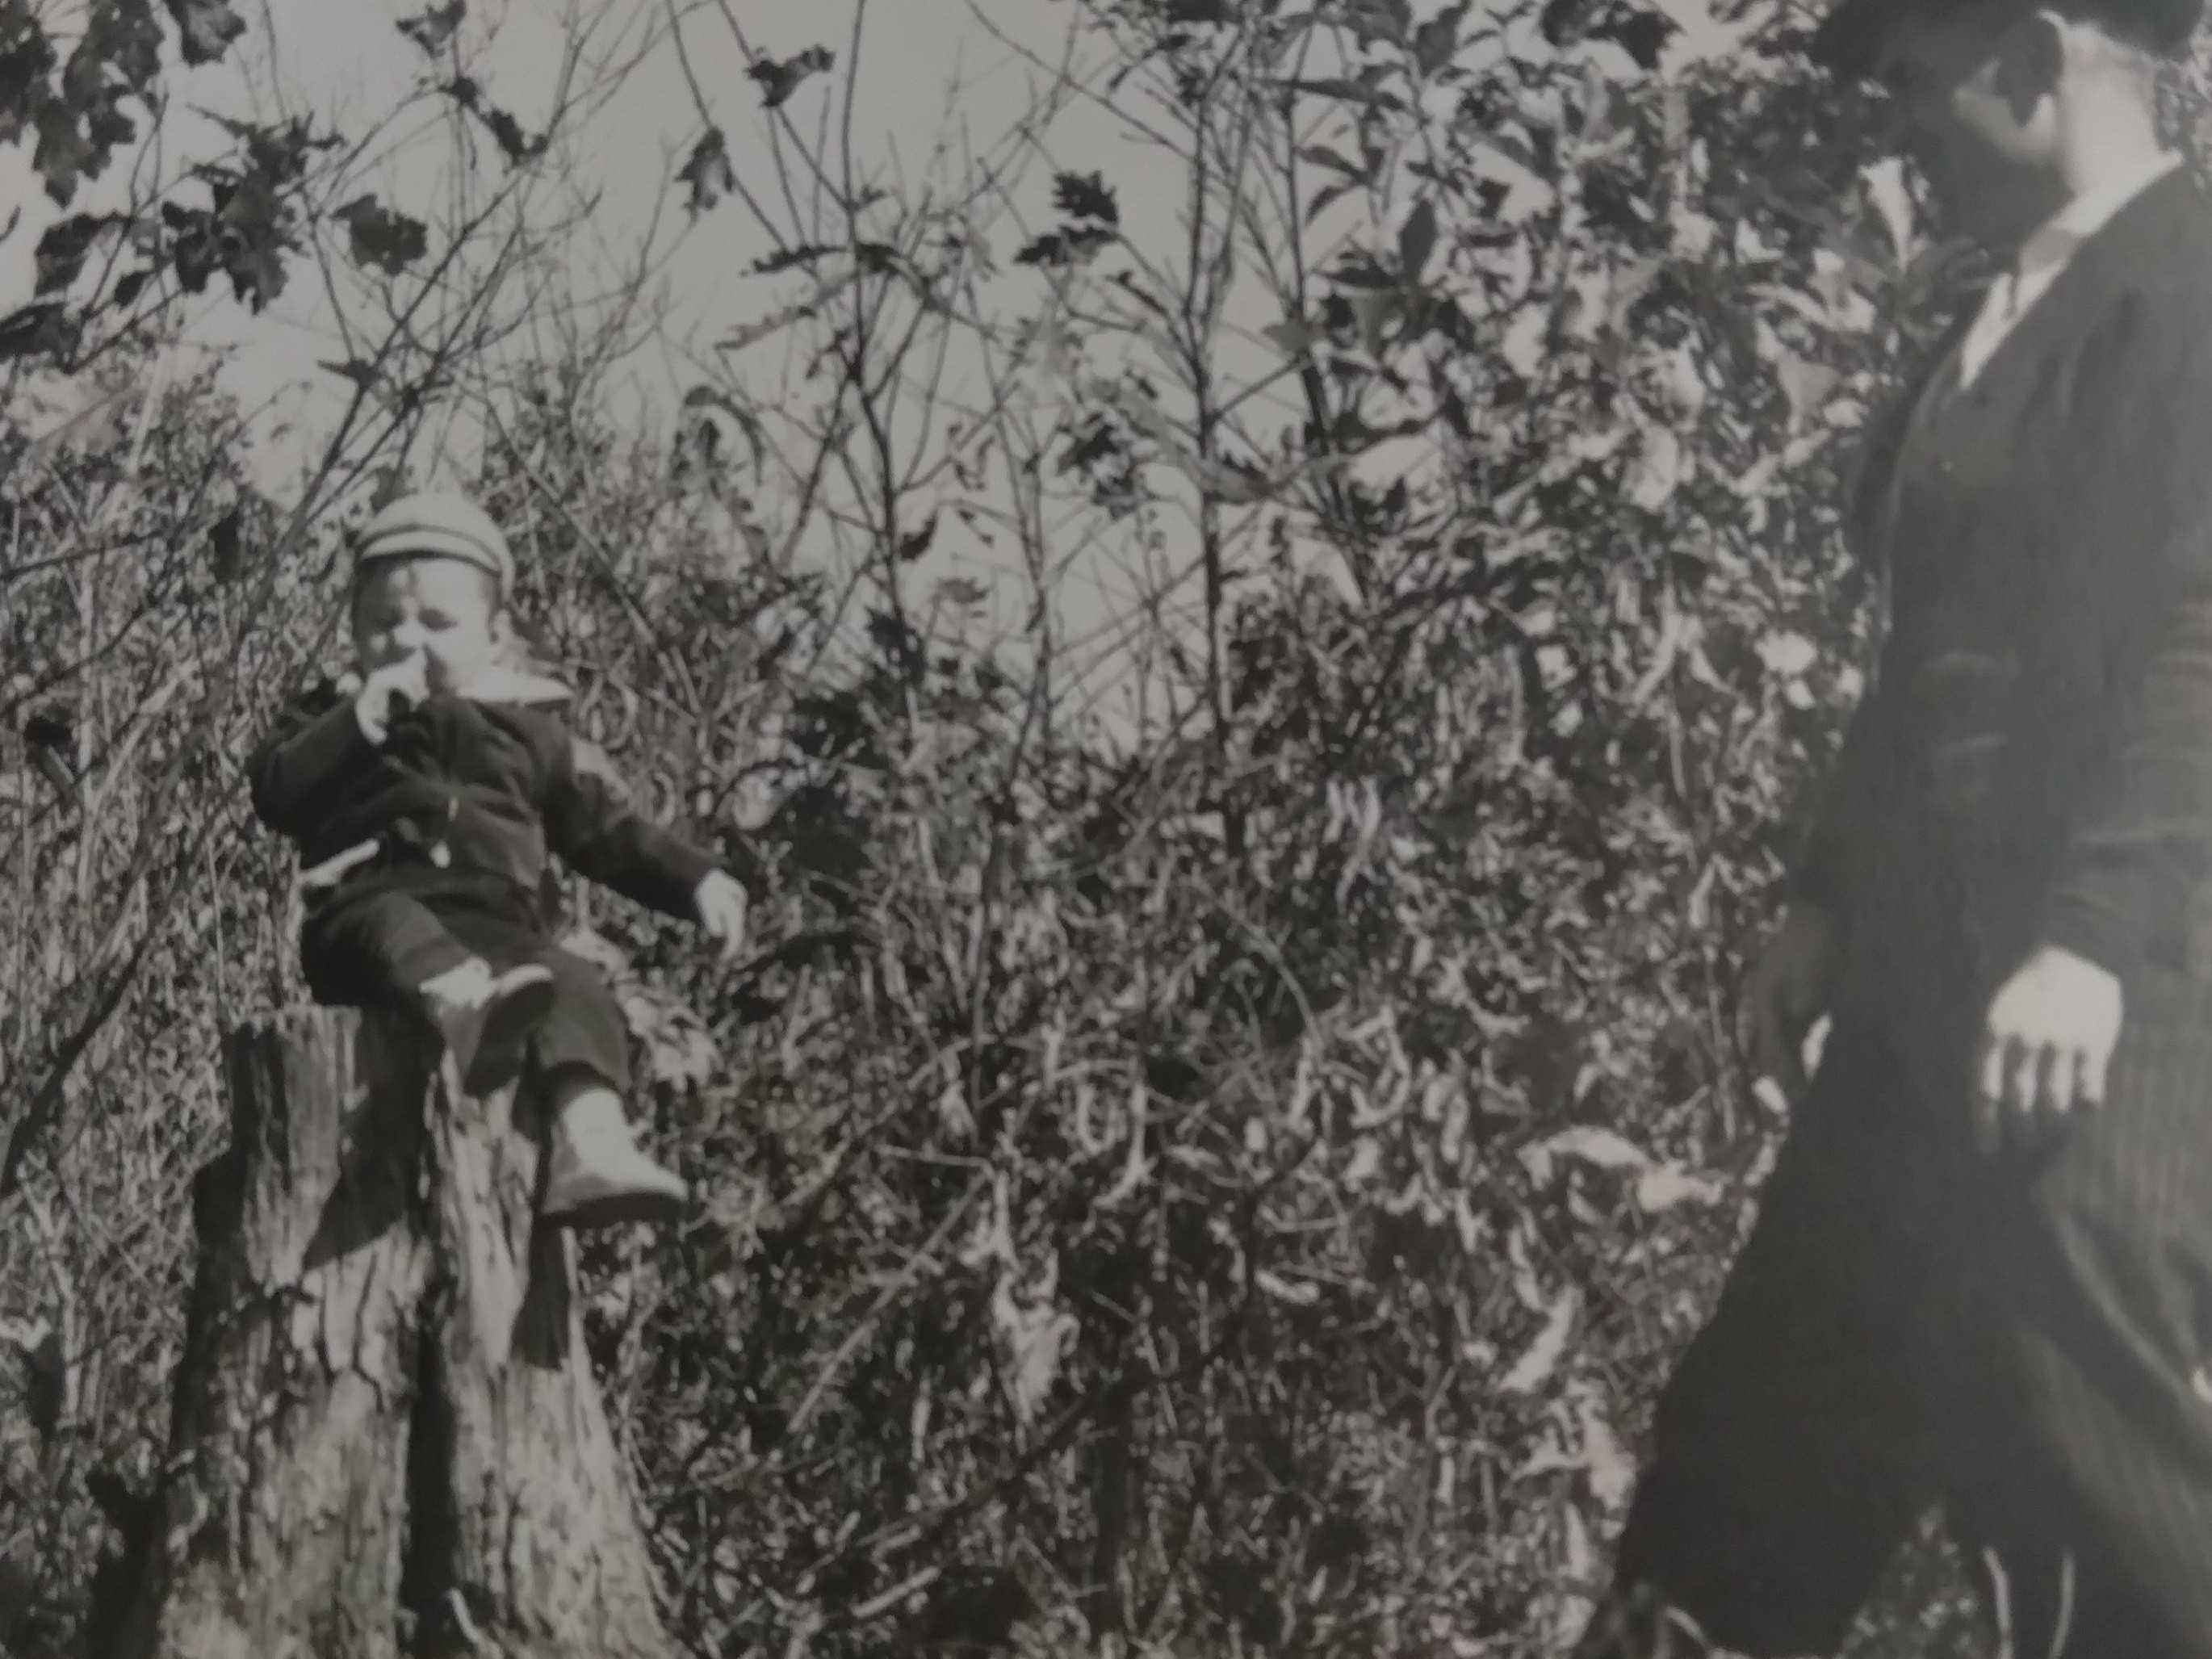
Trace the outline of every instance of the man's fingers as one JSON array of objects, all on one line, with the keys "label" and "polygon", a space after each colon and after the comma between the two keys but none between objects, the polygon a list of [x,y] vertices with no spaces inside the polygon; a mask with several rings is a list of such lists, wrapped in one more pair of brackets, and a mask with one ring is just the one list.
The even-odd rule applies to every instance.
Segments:
[{"label": "man's fingers", "polygon": [[2095,1109],[2105,1103],[2108,1084],[2107,1071],[2122,1024],[2122,988],[2118,980],[2094,963],[2048,946],[2020,968],[1996,994],[1990,1006],[1974,1070],[1978,1142],[1986,1139],[1978,1117],[1990,1116],[2000,1135],[2046,1136],[2075,1114]]},{"label": "man's fingers", "polygon": [[2002,1142],[2008,1042],[1993,1032],[1984,1033],[1975,1067],[1975,1080],[1971,1110],[1972,1140],[1977,1151],[1985,1156],[1994,1156]]},{"label": "man's fingers", "polygon": [[2006,1138],[2037,1138],[2060,1128],[2076,1109],[2087,1110],[2102,1102],[2105,1069],[2100,1059],[2074,1043],[2060,1041],[2038,1042],[2021,1036],[1991,1034],[1985,1038],[1975,1100],[1976,1143],[1984,1152]]},{"label": "man's fingers", "polygon": [[2015,1041],[2008,1044],[2009,1058],[2006,1069],[2008,1085],[2005,1103],[2011,1115],[2024,1121],[2031,1117],[2039,1110],[2049,1064],[2048,1051],[2042,1047]]},{"label": "man's fingers", "polygon": [[2004,1103],[2009,1042],[1992,1030],[1984,1034],[1976,1067],[1976,1103],[1988,1113],[1994,1113]]},{"label": "man's fingers", "polygon": [[2101,1048],[2091,1048],[2083,1051],[2080,1060],[2078,1099],[2084,1109],[2095,1109],[2102,1107],[2106,1100],[2107,1073],[2111,1056],[2108,1050]]},{"label": "man's fingers", "polygon": [[2045,1051],[2046,1061],[2042,1069],[2043,1109],[2057,1120],[2063,1120],[2073,1110],[2078,1097],[2081,1061],[2081,1051],[2074,1048],[2055,1047]]}]

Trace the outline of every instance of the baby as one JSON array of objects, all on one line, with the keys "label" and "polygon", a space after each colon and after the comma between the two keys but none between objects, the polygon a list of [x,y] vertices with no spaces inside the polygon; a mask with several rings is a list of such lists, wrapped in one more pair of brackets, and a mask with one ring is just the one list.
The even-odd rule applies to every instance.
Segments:
[{"label": "baby", "polygon": [[685,1184],[635,1147],[623,1112],[629,1077],[627,1030],[610,992],[589,964],[550,943],[542,893],[549,852],[587,878],[662,912],[692,917],[731,954],[743,943],[748,893],[717,861],[638,816],[601,757],[573,737],[557,713],[567,688],[512,665],[514,557],[503,535],[483,511],[458,495],[416,495],[386,506],[359,533],[349,605],[356,672],[290,704],[249,762],[252,800],[261,819],[299,844],[307,907],[301,950],[309,987],[319,1001],[345,1005],[398,1001],[419,1010],[442,1035],[468,1091],[481,1095],[513,1079],[529,1058],[549,1091],[554,1126],[541,1214],[577,1228],[674,1218],[685,1200]]}]

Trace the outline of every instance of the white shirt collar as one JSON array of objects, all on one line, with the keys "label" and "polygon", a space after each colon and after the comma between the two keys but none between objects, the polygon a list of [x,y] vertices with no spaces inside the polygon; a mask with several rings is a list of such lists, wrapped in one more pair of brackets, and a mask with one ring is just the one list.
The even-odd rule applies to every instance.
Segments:
[{"label": "white shirt collar", "polygon": [[2176,154],[2156,155],[2144,166],[2106,181],[2102,186],[2072,198],[2023,242],[2014,262],[2014,269],[2021,277],[2031,277],[2045,270],[2065,265],[2075,250],[2140,194],[2178,167],[2183,159]]},{"label": "white shirt collar", "polygon": [[1984,297],[1981,307],[1958,348],[1959,386],[1969,390],[2020,319],[2058,279],[2081,246],[2122,209],[2181,164],[2179,155],[2160,155],[2132,171],[2116,176],[2097,189],[2071,199],[2023,242],[2010,265],[1996,275]]}]

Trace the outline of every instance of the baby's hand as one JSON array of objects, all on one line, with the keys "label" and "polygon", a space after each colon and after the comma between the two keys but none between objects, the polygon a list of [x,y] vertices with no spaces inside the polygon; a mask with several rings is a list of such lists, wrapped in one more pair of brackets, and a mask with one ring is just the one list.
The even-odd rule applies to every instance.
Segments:
[{"label": "baby's hand", "polygon": [[410,704],[422,702],[428,695],[426,661],[419,653],[379,668],[367,676],[354,700],[357,724],[370,743],[380,745],[386,740],[392,713],[392,702],[395,695]]},{"label": "baby's hand", "polygon": [[695,908],[702,930],[721,943],[721,954],[725,961],[734,961],[744,945],[749,906],[747,889],[722,870],[709,871],[694,891]]}]

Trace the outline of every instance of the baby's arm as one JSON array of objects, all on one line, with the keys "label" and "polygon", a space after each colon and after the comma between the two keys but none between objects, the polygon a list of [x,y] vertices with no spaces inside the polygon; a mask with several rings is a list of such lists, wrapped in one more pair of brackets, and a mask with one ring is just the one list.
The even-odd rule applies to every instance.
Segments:
[{"label": "baby's arm", "polygon": [[649,908],[690,920],[702,919],[698,892],[710,877],[725,874],[718,860],[642,817],[633,807],[623,783],[602,752],[567,734],[556,762],[544,805],[549,847],[579,873]]},{"label": "baby's arm", "polygon": [[326,685],[291,702],[249,758],[247,769],[252,801],[258,817],[271,828],[296,838],[312,830],[331,784],[375,752],[362,730],[353,702]]}]

